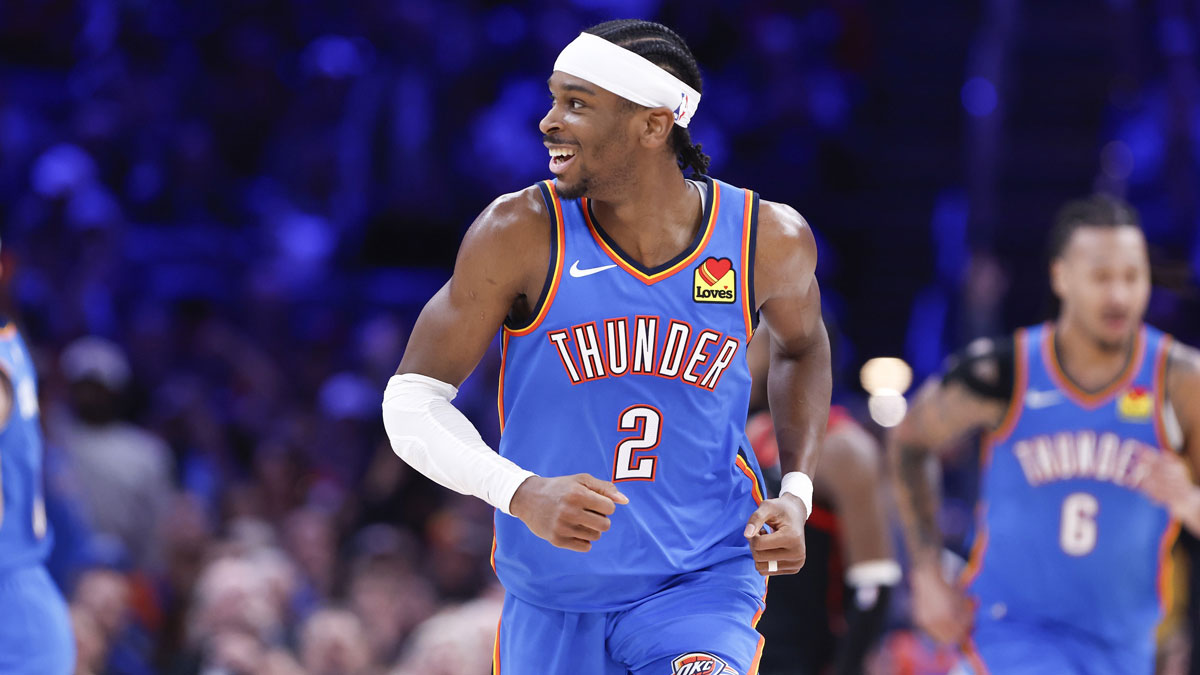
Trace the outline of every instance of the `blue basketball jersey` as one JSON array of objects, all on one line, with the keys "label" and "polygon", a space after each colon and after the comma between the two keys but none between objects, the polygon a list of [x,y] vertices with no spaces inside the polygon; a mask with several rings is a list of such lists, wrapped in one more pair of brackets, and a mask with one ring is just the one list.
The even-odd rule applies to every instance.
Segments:
[{"label": "blue basketball jersey", "polygon": [[1053,326],[1049,324],[1016,332],[1016,384],[1008,415],[1000,428],[986,440],[980,494],[978,529],[966,578],[971,592],[978,600],[977,635],[981,638],[991,627],[1024,626],[1032,630],[1071,632],[1093,642],[1138,649],[1151,646],[1169,594],[1169,553],[1179,528],[1166,511],[1135,488],[1147,470],[1143,461],[1157,452],[1170,452],[1163,424],[1165,367],[1170,338],[1147,325],[1140,330],[1126,371],[1111,385],[1097,394],[1081,391],[1061,371],[1054,348]]},{"label": "blue basketball jersey", "polygon": [[560,201],[551,182],[539,184],[554,222],[551,264],[543,294],[527,324],[504,326],[499,408],[502,430],[500,454],[546,478],[583,472],[614,482],[631,502],[617,506],[610,528],[587,554],[557,548],[532,534],[520,520],[497,511],[494,568],[508,590],[529,603],[567,611],[611,611],[625,608],[667,586],[675,576],[743,557],[745,564],[735,583],[760,598],[764,581],[754,570],[742,529],[764,495],[760,472],[744,432],[751,382],[744,351],[754,326],[753,267],[758,200],[756,194],[707,178],[708,196],[701,226],[689,248],[667,263],[648,270],[623,253],[592,214],[588,200]]},{"label": "blue basketball jersey", "polygon": [[12,406],[7,422],[0,431],[0,541],[0,572],[43,563],[51,545],[44,507],[42,474],[43,444],[40,426],[35,372],[28,351],[14,324],[8,323],[0,327],[0,367],[11,384]]}]

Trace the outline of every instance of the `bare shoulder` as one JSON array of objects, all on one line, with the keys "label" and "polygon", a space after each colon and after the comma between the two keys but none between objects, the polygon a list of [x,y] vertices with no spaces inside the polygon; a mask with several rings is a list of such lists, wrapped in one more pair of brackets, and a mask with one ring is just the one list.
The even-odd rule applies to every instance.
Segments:
[{"label": "bare shoulder", "polygon": [[802,292],[812,280],[817,260],[816,244],[809,224],[795,209],[785,203],[760,201],[755,252],[756,293],[759,302],[763,302],[778,294],[786,294]]},{"label": "bare shoulder", "polygon": [[548,210],[539,188],[535,185],[519,191],[500,196],[487,206],[469,227],[460,246],[455,266],[454,283],[480,282],[484,285],[501,287],[515,295],[530,295],[536,297],[544,280],[551,255],[551,227]]},{"label": "bare shoulder", "polygon": [[1185,410],[1196,409],[1196,414],[1200,416],[1200,350],[1178,341],[1173,341],[1168,354],[1167,377],[1167,392],[1173,404],[1183,414]]},{"label": "bare shoulder", "polygon": [[1200,376],[1200,350],[1184,343],[1177,341],[1172,341],[1168,357],[1170,372],[1179,373],[1186,377],[1195,377]]},{"label": "bare shoulder", "polygon": [[499,196],[484,209],[468,229],[463,245],[481,243],[491,245],[506,245],[540,239],[545,245],[549,214],[540,189],[536,184],[522,190]]},{"label": "bare shoulder", "polygon": [[758,248],[756,255],[760,258],[776,256],[801,256],[809,260],[811,265],[815,267],[816,257],[816,245],[810,226],[801,214],[792,207],[786,204],[764,200],[760,202],[757,242]]}]

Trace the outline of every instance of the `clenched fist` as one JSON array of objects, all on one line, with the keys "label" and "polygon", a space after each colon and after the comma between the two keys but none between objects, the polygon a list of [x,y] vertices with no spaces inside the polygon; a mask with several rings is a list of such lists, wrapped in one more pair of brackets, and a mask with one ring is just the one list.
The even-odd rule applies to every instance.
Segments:
[{"label": "clenched fist", "polygon": [[[790,494],[784,494],[777,498],[764,501],[751,516],[744,531],[744,536],[748,539],[757,570],[764,576],[779,574],[794,574],[803,567],[806,556],[806,546],[804,534],[804,526],[807,516],[805,504],[797,497]],[[765,532],[764,525],[770,526],[771,533]]]},{"label": "clenched fist", "polygon": [[612,525],[608,516],[614,513],[616,504],[627,504],[628,500],[611,482],[600,480],[588,474],[547,478],[535,476],[526,479],[517,490],[510,503],[510,512],[525,523],[532,533],[558,547],[581,552],[589,551],[593,542],[598,540]]}]

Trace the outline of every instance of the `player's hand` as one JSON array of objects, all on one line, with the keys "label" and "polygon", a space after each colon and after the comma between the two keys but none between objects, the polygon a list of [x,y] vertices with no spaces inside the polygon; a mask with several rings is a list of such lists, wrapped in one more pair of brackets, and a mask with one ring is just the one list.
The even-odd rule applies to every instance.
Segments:
[{"label": "player's hand", "polygon": [[[744,531],[744,536],[748,539],[757,571],[764,576],[796,573],[803,567],[806,556],[804,525],[807,516],[805,504],[795,495],[785,494],[778,498],[764,501],[751,516]],[[763,525],[770,525],[770,533],[764,532]]]},{"label": "player's hand", "polygon": [[589,551],[593,542],[611,527],[609,516],[614,513],[616,504],[628,504],[628,499],[611,482],[600,480],[588,474],[547,478],[535,476],[526,479],[514,494],[510,504],[510,512],[523,521],[533,533],[558,547],[581,552]]},{"label": "player's hand", "polygon": [[1153,500],[1165,506],[1174,518],[1187,522],[1195,521],[1200,513],[1200,489],[1193,482],[1187,466],[1181,458],[1168,449],[1157,453],[1148,454],[1144,466],[1148,467],[1138,486],[1141,492]]},{"label": "player's hand", "polygon": [[962,642],[970,631],[973,619],[972,607],[964,593],[943,578],[940,568],[932,565],[916,565],[910,575],[912,594],[912,614],[914,622],[935,640],[943,644],[956,645]]}]

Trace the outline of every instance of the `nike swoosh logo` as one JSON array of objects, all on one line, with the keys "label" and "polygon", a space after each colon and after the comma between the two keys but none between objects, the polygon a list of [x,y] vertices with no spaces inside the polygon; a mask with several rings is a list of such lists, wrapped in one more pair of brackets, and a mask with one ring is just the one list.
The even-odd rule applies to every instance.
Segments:
[{"label": "nike swoosh logo", "polygon": [[579,260],[576,260],[572,265],[569,271],[570,276],[577,278],[585,277],[590,275],[616,267],[617,265],[613,264],[584,269],[578,268]]},{"label": "nike swoosh logo", "polygon": [[1057,404],[1061,402],[1062,398],[1060,393],[1056,391],[1040,391],[1032,390],[1026,392],[1025,398],[1026,406],[1031,409],[1039,409],[1049,407]]}]

